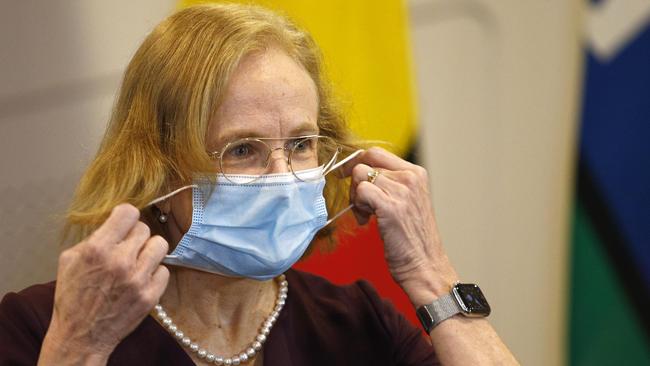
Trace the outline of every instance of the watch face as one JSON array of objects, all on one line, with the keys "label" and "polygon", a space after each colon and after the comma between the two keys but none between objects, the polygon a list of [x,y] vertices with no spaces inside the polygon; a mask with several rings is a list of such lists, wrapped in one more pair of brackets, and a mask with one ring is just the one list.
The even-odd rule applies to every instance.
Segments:
[{"label": "watch face", "polygon": [[491,310],[489,305],[482,292],[478,286],[474,284],[456,284],[453,290],[455,295],[461,304],[466,315],[485,316],[489,315]]}]

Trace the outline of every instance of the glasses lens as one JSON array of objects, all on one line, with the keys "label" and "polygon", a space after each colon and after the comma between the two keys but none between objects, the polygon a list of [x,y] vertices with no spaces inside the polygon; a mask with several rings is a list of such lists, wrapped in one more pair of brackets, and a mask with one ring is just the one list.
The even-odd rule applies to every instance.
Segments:
[{"label": "glasses lens", "polygon": [[[334,140],[328,137],[322,136],[313,136],[295,140],[292,144],[291,152],[289,157],[292,171],[297,178],[303,181],[310,181],[319,180],[322,176],[323,171],[331,164],[336,153],[338,146]],[[320,171],[313,168],[324,167]]]},{"label": "glasses lens", "polygon": [[[251,138],[244,138],[228,144],[220,154],[220,169],[225,178],[234,183],[243,184],[254,182],[262,175],[267,173],[270,155],[272,151],[269,145],[259,139]],[[340,149],[339,145],[331,138],[323,136],[313,136],[286,140],[284,145],[285,153],[288,152],[288,161],[293,174],[301,181],[312,181],[319,180],[323,174],[337,159],[337,153]]]},{"label": "glasses lens", "polygon": [[[228,144],[221,154],[221,172],[230,180],[236,178],[237,183],[247,183],[246,179],[253,181],[261,175],[265,173],[268,160],[269,148],[264,142],[254,139],[241,139]],[[229,177],[229,176],[245,175],[249,177]]]}]

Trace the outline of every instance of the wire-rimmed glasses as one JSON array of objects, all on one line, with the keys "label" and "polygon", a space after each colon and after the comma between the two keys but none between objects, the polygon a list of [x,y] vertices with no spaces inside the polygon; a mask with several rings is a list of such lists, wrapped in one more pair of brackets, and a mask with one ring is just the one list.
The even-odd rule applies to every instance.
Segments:
[{"label": "wire-rimmed glasses", "polygon": [[[273,152],[277,150],[283,151],[290,170],[297,179],[303,181],[312,181],[320,179],[323,173],[336,162],[338,154],[342,152],[342,147],[333,139],[327,136],[317,135],[308,135],[304,136],[276,138],[257,138],[251,137],[243,138],[227,143],[221,150],[213,152],[211,156],[219,161],[219,169],[226,179],[233,183],[240,184],[246,184],[254,182],[267,172],[271,161]],[[284,141],[281,147],[272,147],[270,141]],[[314,170],[320,167],[320,174]]]}]

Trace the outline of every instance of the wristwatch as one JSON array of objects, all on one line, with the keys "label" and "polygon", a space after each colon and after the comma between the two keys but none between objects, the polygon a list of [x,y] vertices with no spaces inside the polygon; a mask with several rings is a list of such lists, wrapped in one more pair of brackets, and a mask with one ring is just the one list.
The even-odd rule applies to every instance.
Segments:
[{"label": "wristwatch", "polygon": [[488,303],[478,285],[474,284],[470,284],[456,283],[450,293],[437,299],[431,303],[419,307],[416,312],[419,319],[427,334],[443,321],[459,313],[468,317],[485,317],[490,314],[491,309]]}]

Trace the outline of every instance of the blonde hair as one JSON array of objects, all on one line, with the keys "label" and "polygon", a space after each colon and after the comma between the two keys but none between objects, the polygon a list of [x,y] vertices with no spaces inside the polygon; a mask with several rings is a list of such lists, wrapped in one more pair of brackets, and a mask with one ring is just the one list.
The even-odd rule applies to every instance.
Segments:
[{"label": "blonde hair", "polygon": [[[105,134],[96,156],[81,179],[67,214],[64,237],[76,242],[87,236],[105,220],[114,206],[120,203],[127,202],[141,209],[155,198],[170,191],[173,187],[189,183],[198,174],[213,171],[214,164],[206,149],[206,135],[208,124],[223,96],[230,76],[244,56],[254,51],[262,51],[272,45],[280,47],[309,73],[316,86],[319,99],[318,121],[319,133],[347,146],[354,146],[343,114],[334,101],[329,85],[324,75],[320,52],[311,37],[286,18],[258,6],[234,4],[212,4],[191,7],[178,11],[159,24],[146,38],[127,67],[119,94]],[[329,175],[325,193],[329,212],[336,212],[346,204],[348,197],[347,183]],[[328,243],[333,243],[333,228],[329,227],[318,233],[317,238],[327,238]]]}]

